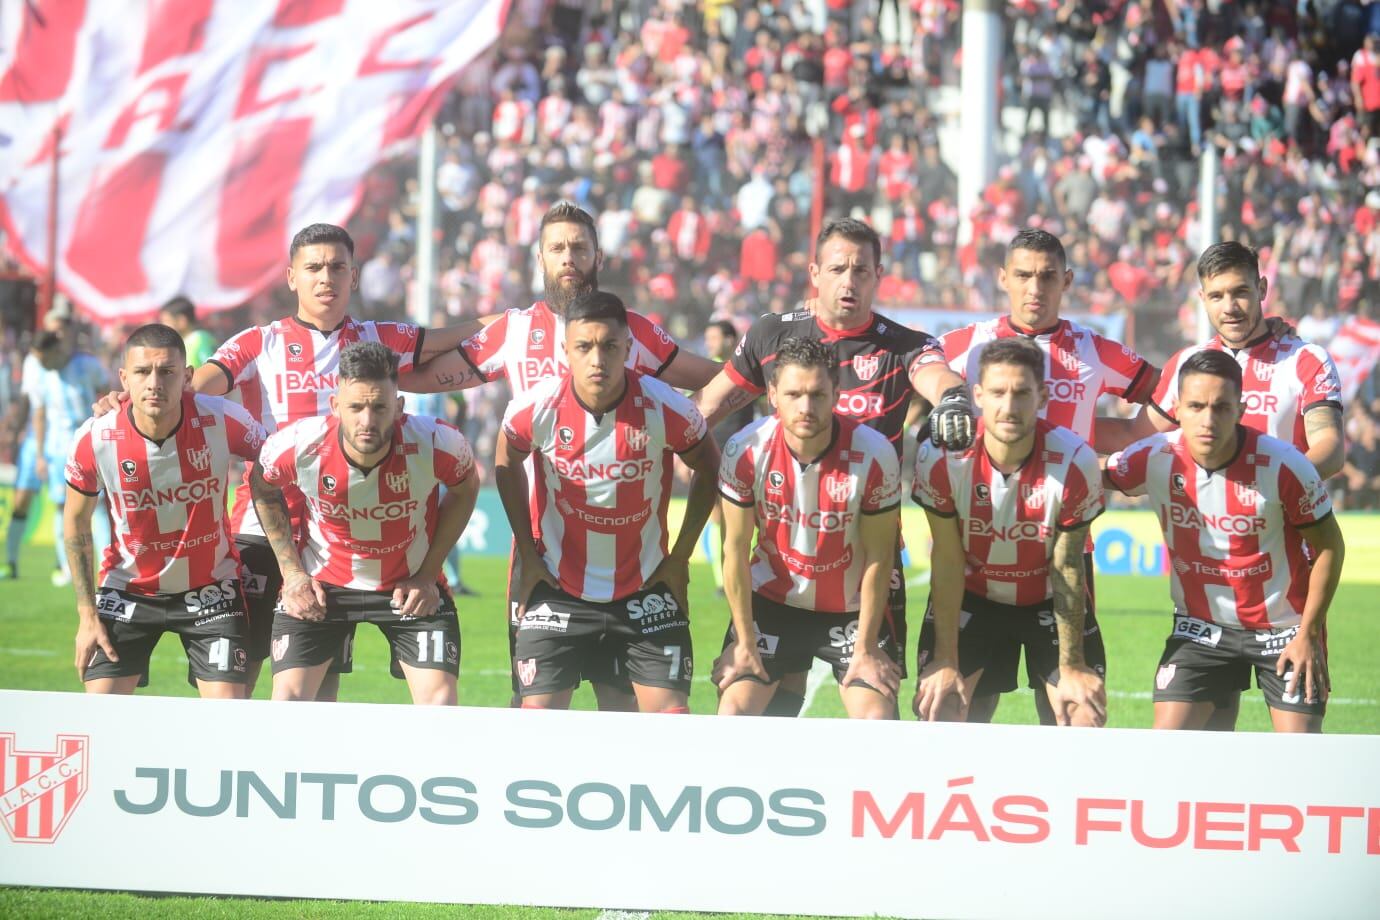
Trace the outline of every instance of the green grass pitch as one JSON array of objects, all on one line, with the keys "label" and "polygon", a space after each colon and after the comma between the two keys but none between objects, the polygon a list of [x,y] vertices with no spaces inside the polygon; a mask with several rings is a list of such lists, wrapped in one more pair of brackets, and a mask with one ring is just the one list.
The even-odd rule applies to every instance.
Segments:
[{"label": "green grass pitch", "polygon": [[[229,918],[464,916],[470,917],[595,918],[600,912],[517,908],[149,896],[88,892],[0,889],[0,917],[171,917]],[[71,662],[75,617],[70,588],[52,588],[47,581],[52,549],[28,545],[22,559],[23,579],[0,582],[0,688],[79,692],[80,686]],[[1150,688],[1169,622],[1167,578],[1098,577],[1098,610],[1109,654],[1109,725],[1146,728],[1151,722]],[[1376,585],[1350,581],[1341,587],[1328,621],[1334,696],[1326,721],[1329,732],[1380,733],[1380,632],[1375,619]],[[506,706],[509,694],[503,596],[507,562],[494,556],[466,559],[465,577],[481,596],[459,599],[463,639],[460,702],[472,706]],[[724,601],[715,594],[708,567],[698,564],[692,572],[691,606],[698,657],[691,709],[698,713],[713,712],[716,698],[707,676],[729,616]],[[365,626],[358,631],[354,674],[342,681],[341,698],[348,701],[406,704],[405,684],[388,676],[386,645],[378,632]],[[181,646],[167,636],[153,655],[150,692],[190,696]],[[842,717],[843,711],[831,678],[818,682],[807,713],[809,717]],[[1035,721],[1029,693],[1008,695],[998,711],[997,721],[1021,724]],[[1268,731],[1268,716],[1257,690],[1244,696],[1239,729],[1246,731]],[[926,591],[923,571],[913,570],[910,590],[912,650]],[[583,688],[575,700],[578,708],[593,708],[592,696]],[[913,678],[901,688],[906,710],[913,687]],[[267,697],[267,677],[254,695]],[[657,913],[654,920],[689,915]]]}]

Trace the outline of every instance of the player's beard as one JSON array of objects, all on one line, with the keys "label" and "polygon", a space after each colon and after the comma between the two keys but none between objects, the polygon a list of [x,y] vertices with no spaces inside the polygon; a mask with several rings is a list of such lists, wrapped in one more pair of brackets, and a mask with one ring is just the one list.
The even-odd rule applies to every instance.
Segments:
[{"label": "player's beard", "polygon": [[597,266],[588,273],[581,275],[582,283],[569,288],[563,285],[559,276],[543,271],[544,285],[544,301],[555,314],[563,316],[570,304],[582,295],[598,289]]}]

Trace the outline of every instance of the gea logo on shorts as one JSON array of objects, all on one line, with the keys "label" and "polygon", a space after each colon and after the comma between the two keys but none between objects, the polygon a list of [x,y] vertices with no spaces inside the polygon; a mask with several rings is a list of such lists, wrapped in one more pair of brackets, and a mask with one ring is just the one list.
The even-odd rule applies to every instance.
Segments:
[{"label": "gea logo on shorts", "polygon": [[16,750],[15,733],[0,733],[0,817],[11,840],[17,843],[34,843],[49,844],[54,843],[87,791],[89,767],[89,737],[85,735],[57,735],[54,751]]}]

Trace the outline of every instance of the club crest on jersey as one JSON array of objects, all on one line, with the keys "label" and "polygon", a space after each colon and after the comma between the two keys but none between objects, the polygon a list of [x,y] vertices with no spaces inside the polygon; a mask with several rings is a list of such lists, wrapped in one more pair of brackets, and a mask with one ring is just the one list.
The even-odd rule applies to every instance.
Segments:
[{"label": "club crest on jersey", "polygon": [[784,475],[779,471],[772,470],[768,475],[768,484],[770,489],[779,491],[784,487],[785,481]]},{"label": "club crest on jersey", "polygon": [[852,366],[855,374],[861,381],[871,381],[877,374],[879,369],[881,355],[876,353],[868,355],[855,355],[852,359]]},{"label": "club crest on jersey", "polygon": [[291,360],[300,361],[303,354],[303,349],[300,343],[289,343],[286,347],[287,352]]},{"label": "club crest on jersey", "polygon": [[210,468],[211,460],[211,448],[208,446],[204,446],[198,449],[188,449],[186,452],[187,460],[196,471],[203,472]]},{"label": "club crest on jersey", "polygon": [[531,344],[538,347],[545,339],[545,331],[540,328],[533,328],[531,331],[529,336]]},{"label": "club crest on jersey", "polygon": [[1183,474],[1179,473],[1174,473],[1171,477],[1171,487],[1173,491],[1182,494],[1186,492],[1186,480]]},{"label": "club crest on jersey", "polygon": [[1033,511],[1039,510],[1043,508],[1045,503],[1045,491],[1041,485],[1029,484],[1022,484],[1021,489],[1022,499],[1027,508]]},{"label": "club crest on jersey", "polygon": [[650,439],[648,431],[644,428],[625,428],[624,433],[625,441],[629,449],[635,452],[644,452],[648,445]]},{"label": "club crest on jersey", "polygon": [[130,459],[120,461],[119,466],[125,480],[128,481],[136,481],[137,468],[135,462]]},{"label": "club crest on jersey", "polygon": [[976,500],[979,505],[990,505],[991,501],[990,487],[985,483],[978,483],[975,488]]},{"label": "club crest on jersey", "polygon": [[824,484],[826,493],[833,502],[840,503],[846,502],[852,492],[853,481],[851,476],[844,474],[835,474],[825,478]]},{"label": "club crest on jersey", "polygon": [[1071,373],[1075,373],[1079,370],[1080,361],[1076,352],[1064,350],[1060,350],[1059,355],[1059,360],[1062,367],[1067,371]]},{"label": "club crest on jersey", "polygon": [[1262,382],[1271,382],[1277,365],[1261,360],[1257,359],[1252,361],[1252,367],[1255,374],[1256,378]]},{"label": "club crest on jersey", "polygon": [[337,487],[337,480],[333,475],[327,474],[322,477],[322,484],[325,490],[329,492],[334,492]]},{"label": "club crest on jersey", "polygon": [[16,843],[53,844],[88,791],[90,736],[62,734],[56,736],[55,750],[49,751],[17,750],[15,733],[0,733],[0,769],[6,779],[0,783],[0,817],[11,840]]},{"label": "club crest on jersey", "polygon": [[385,475],[385,480],[388,488],[394,492],[401,493],[407,491],[409,482],[409,477],[407,471],[391,472]]},{"label": "club crest on jersey", "polygon": [[1237,501],[1243,505],[1255,507],[1261,497],[1254,482],[1233,481],[1233,486],[1234,494]]}]

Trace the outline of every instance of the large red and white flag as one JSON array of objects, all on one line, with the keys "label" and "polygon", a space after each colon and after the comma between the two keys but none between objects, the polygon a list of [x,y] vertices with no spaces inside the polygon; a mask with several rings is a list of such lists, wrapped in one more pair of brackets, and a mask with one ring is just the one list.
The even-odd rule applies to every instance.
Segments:
[{"label": "large red and white flag", "polygon": [[1380,323],[1358,317],[1350,317],[1341,325],[1336,334],[1326,347],[1337,366],[1342,386],[1343,400],[1349,402],[1380,360]]},{"label": "large red and white flag", "polygon": [[393,146],[420,133],[456,75],[497,38],[508,3],[501,0],[29,0],[0,6],[0,221],[20,257],[36,272],[47,266],[50,174],[54,135],[60,130],[60,190],[57,227],[58,283],[77,303],[101,318],[137,317],[179,293],[212,310],[240,304],[283,276],[291,234],[311,222],[344,223],[358,203],[364,174]]}]

